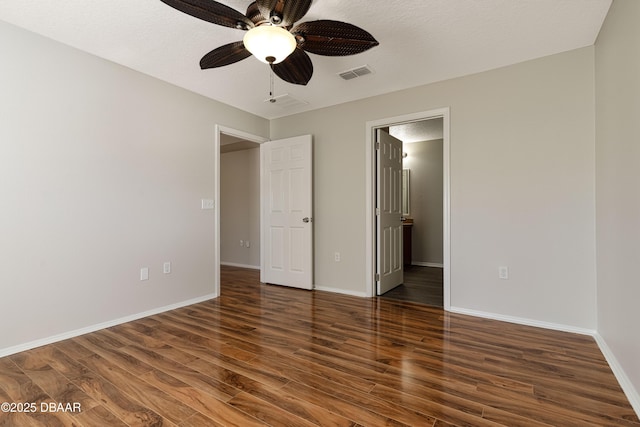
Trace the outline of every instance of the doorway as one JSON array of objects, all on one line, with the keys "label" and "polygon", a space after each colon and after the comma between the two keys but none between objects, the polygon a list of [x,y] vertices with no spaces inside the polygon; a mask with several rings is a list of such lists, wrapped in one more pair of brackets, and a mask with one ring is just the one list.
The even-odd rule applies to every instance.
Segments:
[{"label": "doorway", "polygon": [[[429,123],[440,127],[441,138],[431,138],[424,135],[424,140],[439,139],[441,154],[441,198],[438,202],[441,214],[440,258],[432,252],[438,247],[437,242],[423,242],[419,245],[415,245],[419,256],[409,261],[405,281],[409,286],[409,282],[422,281],[432,288],[426,292],[433,292],[433,283],[441,283],[442,305],[446,310],[450,310],[450,234],[449,207],[450,203],[449,152],[450,143],[449,130],[449,108],[445,108],[425,112],[367,122],[366,154],[367,152],[367,227],[369,231],[366,236],[367,254],[367,277],[370,282],[369,293],[372,297],[377,295],[378,264],[378,253],[382,252],[378,246],[385,240],[377,238],[377,209],[378,189],[377,185],[378,169],[375,136],[381,128],[401,137],[402,130],[419,127]],[[427,213],[421,211],[420,201],[416,199],[416,208],[415,213],[421,217],[421,227],[424,231]],[[403,176],[406,184],[416,185],[410,171],[404,171]],[[403,203],[403,209],[408,209],[403,217],[411,217],[410,207],[411,203]],[[428,144],[428,147],[437,148],[437,144]],[[405,188],[404,194],[409,194],[409,189]],[[417,177],[424,176],[421,172]]]},{"label": "doorway", "polygon": [[[213,204],[214,216],[214,294],[220,297],[221,255],[221,163],[222,151],[233,151],[229,148],[220,149],[226,145],[237,145],[239,151],[259,145],[259,157],[253,159],[258,171],[232,171],[241,181],[253,174],[253,188],[258,197],[244,203],[244,210],[254,210],[254,233],[248,232],[248,225],[240,222],[237,235],[230,235],[231,245],[242,242],[242,251],[253,249],[253,263],[259,263],[261,282],[309,289],[313,289],[313,237],[312,138],[311,134],[274,141],[244,132],[216,125],[214,144],[215,183]],[[257,267],[242,263],[230,263],[240,268]],[[232,185],[230,192],[238,192],[238,187]],[[259,241],[258,252],[252,242]],[[254,235],[248,239],[244,236]]]},{"label": "doorway", "polygon": [[388,128],[390,135],[402,141],[403,161],[402,205],[403,231],[403,283],[380,296],[384,298],[416,302],[443,308],[443,211],[442,207],[443,191],[443,118],[433,118],[405,124],[393,125]]},{"label": "doorway", "polygon": [[220,151],[221,160],[220,171],[220,245],[221,265],[259,270],[261,265],[260,242],[260,144],[222,133]]},{"label": "doorway", "polygon": [[[220,297],[221,244],[221,163],[222,151],[227,151],[233,148],[228,145],[234,145],[235,148],[242,149],[259,145],[269,140],[268,139],[239,130],[218,125],[216,124],[214,138],[214,156],[215,180],[213,200],[214,200],[214,294]],[[239,241],[243,239],[243,250],[251,250],[251,236],[249,239],[249,247],[247,248],[246,238],[237,237],[239,250]],[[258,212],[260,211],[260,206],[257,206]],[[224,150],[222,146],[227,146]],[[261,264],[262,260],[257,261]]]}]

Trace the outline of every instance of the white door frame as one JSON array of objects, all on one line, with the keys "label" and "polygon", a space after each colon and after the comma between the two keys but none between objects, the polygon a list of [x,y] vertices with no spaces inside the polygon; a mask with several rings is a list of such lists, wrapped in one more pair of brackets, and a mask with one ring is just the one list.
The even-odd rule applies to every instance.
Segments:
[{"label": "white door frame", "polygon": [[376,176],[375,147],[375,130],[382,127],[405,124],[425,120],[443,117],[443,258],[444,270],[443,285],[444,309],[449,312],[451,305],[451,267],[450,262],[451,258],[450,231],[450,108],[443,108],[366,122],[365,154],[366,162],[365,168],[366,174],[366,215],[365,224],[366,228],[365,241],[367,255],[365,264],[367,297],[375,297],[377,293],[375,277],[376,270],[375,207]]},{"label": "white door frame", "polygon": [[[249,141],[262,144],[270,139],[235,129],[216,124],[214,136],[214,191],[213,195],[214,205],[214,293],[215,297],[220,296],[220,156],[221,158],[220,148],[221,134],[237,137]],[[260,212],[262,212],[262,198],[260,204]],[[262,267],[262,253],[261,255],[261,269]]]}]

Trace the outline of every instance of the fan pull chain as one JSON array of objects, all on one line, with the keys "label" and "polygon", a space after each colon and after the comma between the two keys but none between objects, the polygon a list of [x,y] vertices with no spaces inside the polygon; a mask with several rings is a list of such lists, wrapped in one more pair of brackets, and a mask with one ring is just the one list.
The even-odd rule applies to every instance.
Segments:
[{"label": "fan pull chain", "polygon": [[269,102],[271,103],[275,103],[276,101],[276,99],[274,97],[274,73],[272,68],[270,67],[269,66],[270,72],[270,91],[269,96],[270,94]]}]

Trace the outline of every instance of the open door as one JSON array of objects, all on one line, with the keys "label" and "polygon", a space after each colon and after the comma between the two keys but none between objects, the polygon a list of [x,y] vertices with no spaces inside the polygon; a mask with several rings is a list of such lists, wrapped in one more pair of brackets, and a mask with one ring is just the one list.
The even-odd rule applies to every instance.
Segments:
[{"label": "open door", "polygon": [[381,295],[403,283],[402,222],[401,196],[402,188],[402,142],[381,129],[376,129],[377,171],[377,196],[376,209],[377,231],[377,294]]},{"label": "open door", "polygon": [[312,135],[306,135],[280,140],[265,142],[260,147],[262,167],[262,187],[261,192],[263,212],[262,217],[262,254],[261,282],[282,285],[305,289],[313,289],[313,280],[312,173]]}]

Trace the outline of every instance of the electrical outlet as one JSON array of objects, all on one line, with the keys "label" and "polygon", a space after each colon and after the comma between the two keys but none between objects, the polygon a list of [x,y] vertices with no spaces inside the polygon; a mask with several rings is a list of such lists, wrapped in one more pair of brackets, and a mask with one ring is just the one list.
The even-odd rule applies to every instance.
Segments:
[{"label": "electrical outlet", "polygon": [[171,262],[164,262],[163,267],[163,272],[164,274],[168,274],[171,273]]},{"label": "electrical outlet", "polygon": [[143,281],[149,280],[149,268],[145,267],[140,269],[140,280]]},{"label": "electrical outlet", "polygon": [[204,210],[210,210],[214,209],[214,200],[210,199],[201,199],[201,209]]},{"label": "electrical outlet", "polygon": [[507,280],[509,278],[509,274],[508,267],[504,266],[500,266],[498,269],[499,277],[499,279]]},{"label": "electrical outlet", "polygon": [[340,252],[335,252],[334,254],[334,258],[335,262],[340,262],[341,260],[341,256]]},{"label": "electrical outlet", "polygon": [[240,247],[244,247],[244,240],[240,240]]}]

